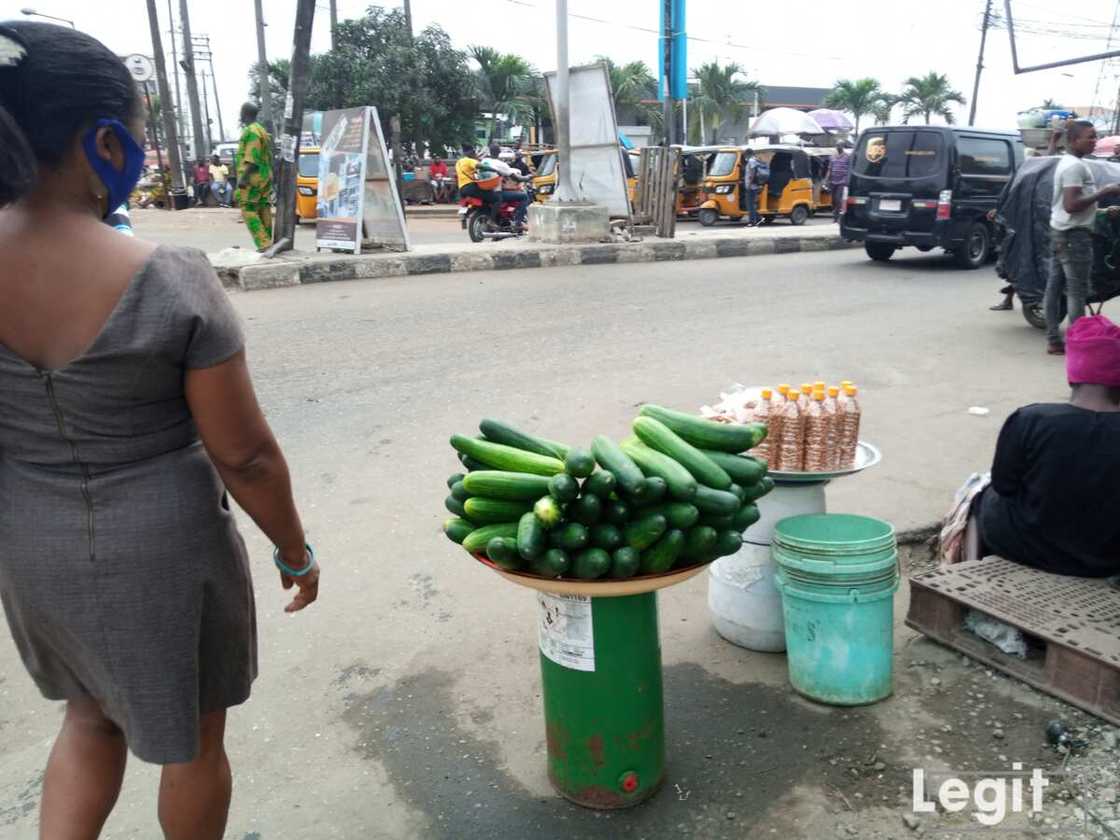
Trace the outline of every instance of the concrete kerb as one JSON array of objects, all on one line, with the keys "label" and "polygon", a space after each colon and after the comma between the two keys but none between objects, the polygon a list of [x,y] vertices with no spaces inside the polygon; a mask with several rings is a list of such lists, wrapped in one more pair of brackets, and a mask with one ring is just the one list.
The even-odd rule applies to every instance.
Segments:
[{"label": "concrete kerb", "polygon": [[688,240],[653,240],[585,245],[490,247],[480,243],[478,251],[457,250],[445,253],[429,253],[315,256],[309,255],[286,255],[269,262],[237,267],[218,268],[218,273],[228,287],[251,291],[325,282],[430,274],[566,266],[728,258],[781,253],[813,252],[851,248],[855,246],[835,236],[782,236],[778,237],[712,237]]}]

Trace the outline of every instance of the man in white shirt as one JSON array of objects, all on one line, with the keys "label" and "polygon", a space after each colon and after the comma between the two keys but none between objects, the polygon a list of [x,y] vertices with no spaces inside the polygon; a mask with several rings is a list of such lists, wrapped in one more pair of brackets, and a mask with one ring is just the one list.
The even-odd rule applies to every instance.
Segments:
[{"label": "man in white shirt", "polygon": [[1068,302],[1068,317],[1070,325],[1085,314],[1093,256],[1092,233],[1100,198],[1120,194],[1120,184],[1112,184],[1098,190],[1089,168],[1082,159],[1096,147],[1097,135],[1094,125],[1086,120],[1070,120],[1066,129],[1066,151],[1055,168],[1050,222],[1051,232],[1051,258],[1044,305],[1047,328],[1047,353],[1062,356],[1065,351],[1061,331],[1060,299],[1064,293]]},{"label": "man in white shirt", "polygon": [[[493,143],[489,147],[489,156],[481,160],[479,166],[484,169],[488,169],[508,178],[520,181],[529,181],[529,176],[523,176],[517,168],[512,167],[500,159],[501,150],[499,144]],[[523,228],[530,199],[528,193],[523,191],[501,190],[500,204],[518,203],[513,220],[514,227]]]}]

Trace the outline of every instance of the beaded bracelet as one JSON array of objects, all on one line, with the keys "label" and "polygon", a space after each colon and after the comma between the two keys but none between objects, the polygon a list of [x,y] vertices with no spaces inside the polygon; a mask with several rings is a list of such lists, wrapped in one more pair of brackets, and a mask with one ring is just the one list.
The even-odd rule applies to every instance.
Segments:
[{"label": "beaded bracelet", "polygon": [[297,571],[288,566],[280,559],[279,552],[279,548],[274,548],[274,563],[281,572],[288,576],[296,578],[306,576],[312,569],[317,567],[314,551],[309,544],[305,544],[307,555],[309,562],[305,567]]}]

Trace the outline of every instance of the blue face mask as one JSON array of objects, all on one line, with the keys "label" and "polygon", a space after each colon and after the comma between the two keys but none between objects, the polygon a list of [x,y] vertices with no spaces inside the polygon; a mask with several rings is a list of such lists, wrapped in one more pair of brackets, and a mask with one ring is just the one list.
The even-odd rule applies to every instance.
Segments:
[{"label": "blue face mask", "polygon": [[[125,126],[117,120],[99,119],[91,129],[87,131],[82,140],[84,151],[90,165],[105,185],[108,191],[106,217],[127,201],[141,174],[145,158],[145,152],[135,141]],[[109,127],[120,142],[124,156],[123,168],[119,170],[115,169],[110,161],[103,158],[97,153],[96,142],[97,130],[102,127]]]}]

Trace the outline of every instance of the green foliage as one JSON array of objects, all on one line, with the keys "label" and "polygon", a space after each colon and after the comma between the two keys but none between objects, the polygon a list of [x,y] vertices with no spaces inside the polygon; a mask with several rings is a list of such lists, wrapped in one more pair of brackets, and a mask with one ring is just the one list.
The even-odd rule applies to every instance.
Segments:
[{"label": "green foliage", "polygon": [[533,83],[538,74],[529,62],[516,54],[502,53],[490,47],[473,46],[468,49],[468,54],[479,66],[477,80],[480,97],[485,110],[491,113],[489,137],[494,138],[498,114],[515,112],[518,99],[535,91]]},{"label": "green foliage", "polygon": [[[286,59],[278,59],[268,62],[267,66],[268,96],[270,101],[274,124],[265,126],[273,136],[277,136],[277,123],[283,116],[290,72],[290,61]],[[253,64],[249,72],[250,100],[261,106],[260,87],[259,82],[261,64]],[[263,112],[260,118],[263,124],[264,119]]]},{"label": "green foliage", "polygon": [[[697,86],[696,96],[692,97],[689,106],[690,121],[698,129],[702,112],[706,131],[710,134],[711,142],[717,142],[719,129],[726,122],[737,123],[745,117],[756,93],[761,97],[763,93],[759,83],[738,77],[746,75],[744,69],[736,63],[720,65],[718,61],[711,61],[693,70]],[[701,145],[708,139],[701,137]]]},{"label": "green foliage", "polygon": [[477,91],[465,52],[454,49],[446,32],[434,24],[410,39],[403,11],[370,7],[363,17],[339,22],[335,32],[335,48],[311,59],[310,83],[305,103],[307,110],[329,110],[375,104],[388,140],[392,115],[400,115],[402,141],[406,146],[427,143],[437,153],[473,138],[473,123],[478,110]]},{"label": "green foliage", "polygon": [[903,107],[906,120],[922,115],[927,125],[933,115],[942,117],[948,124],[954,123],[954,115],[949,103],[966,104],[966,99],[960,92],[951,88],[947,75],[931,71],[922,77],[910,77],[905,82],[905,87],[898,101]]},{"label": "green foliage", "polygon": [[[854,80],[844,79],[837,81],[832,91],[826,98],[824,103],[826,107],[850,113],[854,118],[854,131],[858,134],[861,118],[866,114],[876,114],[876,109],[884,105],[889,98],[882,90],[879,81],[873,78],[865,78]],[[888,121],[890,108],[886,110]]]},{"label": "green foliage", "polygon": [[616,114],[623,111],[632,112],[650,122],[650,111],[656,111],[656,108],[644,103],[657,97],[656,79],[647,65],[641,61],[635,61],[622,65],[617,65],[608,56],[596,56],[595,61],[604,64],[607,68]]}]

